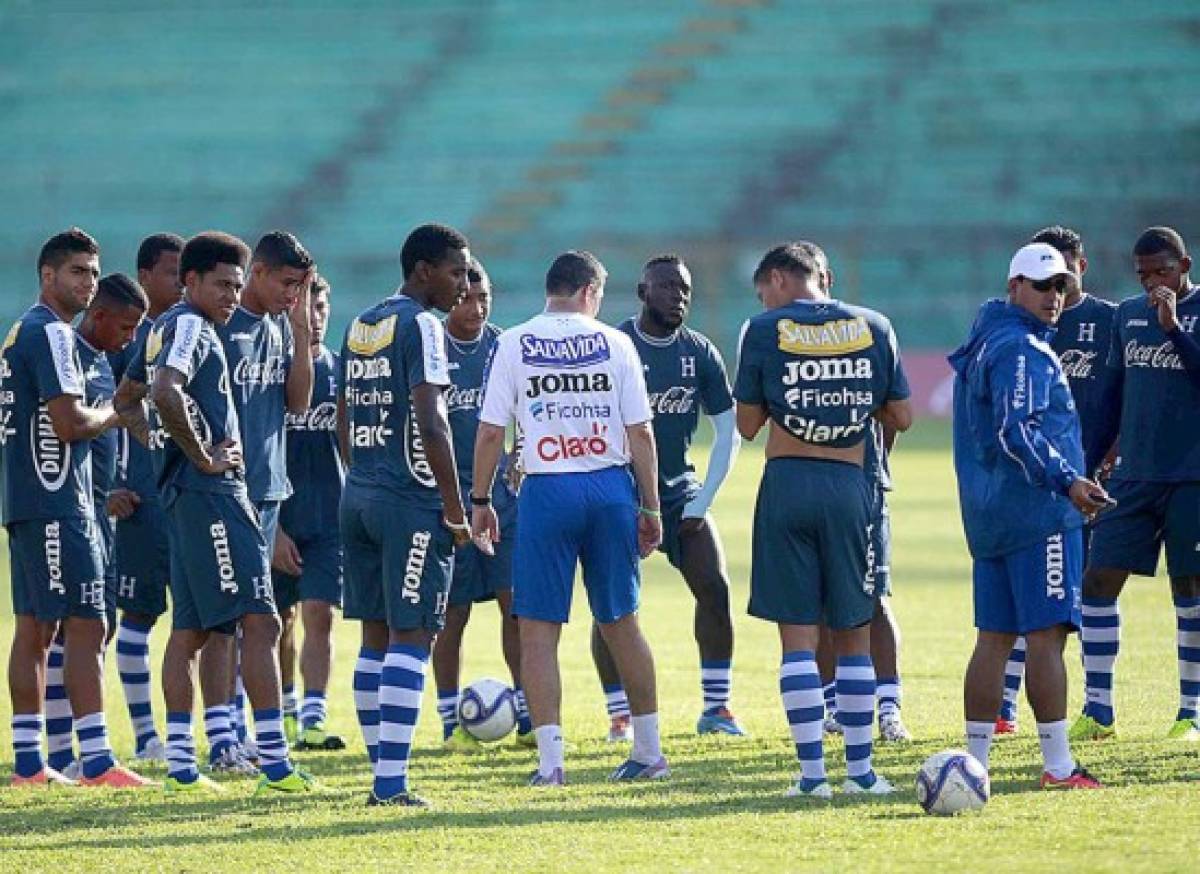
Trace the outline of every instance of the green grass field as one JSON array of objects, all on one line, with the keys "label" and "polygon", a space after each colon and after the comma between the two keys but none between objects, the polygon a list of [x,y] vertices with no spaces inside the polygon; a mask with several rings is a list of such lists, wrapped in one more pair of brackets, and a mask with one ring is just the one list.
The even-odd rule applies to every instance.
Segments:
[{"label": "green grass field", "polygon": [[[961,743],[961,678],[972,640],[968,563],[959,523],[945,426],[919,425],[894,456],[894,604],[903,629],[904,714],[918,740],[913,745],[876,747],[876,767],[903,789],[897,796],[878,800],[839,799],[823,806],[783,798],[797,768],[777,693],[778,643],[772,627],[745,616],[752,504],[762,459],[756,447],[745,451],[716,508],[733,578],[737,641],[733,706],[751,733],[750,739],[698,738],[692,733],[699,705],[697,652],[691,638],[691,596],[661,556],[646,564],[642,618],[657,659],[664,742],[675,776],[663,785],[614,786],[604,780],[623,753],[599,740],[607,726],[602,697],[588,658],[586,607],[581,596],[562,644],[569,785],[564,791],[533,791],[524,785],[535,755],[503,746],[492,753],[459,758],[442,753],[432,691],[427,690],[412,767],[414,786],[434,803],[429,812],[365,808],[369,771],[349,692],[357,630],[343,624],[331,696],[332,722],[351,742],[344,754],[305,754],[303,764],[322,779],[324,793],[301,799],[251,800],[248,782],[232,782],[225,797],[211,800],[165,800],[157,793],[0,791],[0,868],[6,871],[287,869],[313,871],[444,865],[479,870],[743,870],[955,868],[1133,870],[1196,870],[1199,749],[1161,741],[1177,709],[1174,622],[1165,579],[1134,581],[1123,602],[1125,634],[1118,676],[1119,740],[1079,747],[1076,755],[1110,787],[1096,793],[1046,794],[1036,788],[1040,760],[1029,708],[1022,704],[1022,733],[999,743],[992,764],[994,798],[981,814],[949,819],[927,818],[916,804],[912,778],[924,756]],[[499,654],[497,614],[481,609],[468,634],[466,680],[485,675],[506,676]],[[109,667],[110,723],[118,753],[130,753],[132,741],[114,668]],[[7,694],[0,705],[0,774],[11,766]],[[844,776],[840,742],[826,746],[835,786]],[[1071,643],[1072,711],[1081,697],[1076,644]],[[9,635],[6,605],[0,623]]]}]

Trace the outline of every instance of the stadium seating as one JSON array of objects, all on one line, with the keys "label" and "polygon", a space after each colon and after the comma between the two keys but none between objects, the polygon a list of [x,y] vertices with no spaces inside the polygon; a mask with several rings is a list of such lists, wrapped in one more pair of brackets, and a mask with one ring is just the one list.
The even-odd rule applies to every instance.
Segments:
[{"label": "stadium seating", "polygon": [[[1200,228],[1200,111],[1190,93],[1200,66],[1200,11],[1168,1],[1066,0],[1058,3],[912,0],[645,2],[622,0],[591,6],[550,1],[474,3],[463,0],[356,4],[352,14],[316,0],[259,5],[233,0],[198,7],[178,0],[156,6],[162,27],[146,41],[143,4],[60,2],[0,10],[0,94],[13,136],[2,138],[0,282],[14,291],[0,306],[11,317],[29,290],[36,244],[50,232],[73,221],[97,233],[106,248],[105,268],[128,268],[135,241],[147,231],[222,226],[251,236],[273,224],[292,226],[315,252],[339,295],[337,323],[398,282],[397,248],[408,227],[436,218],[465,228],[506,296],[500,318],[509,321],[535,308],[548,258],[568,246],[593,248],[611,268],[609,316],[630,312],[638,263],[654,251],[677,249],[692,259],[697,276],[697,323],[730,350],[739,321],[756,308],[747,276],[762,248],[783,238],[808,237],[828,247],[843,298],[875,304],[893,315],[906,347],[943,348],[958,341],[982,295],[999,292],[1008,255],[1033,229],[1057,221],[1077,226],[1089,244],[1094,284],[1116,297],[1129,291],[1127,246],[1145,224],[1168,221],[1194,236]],[[64,57],[53,35],[67,26],[86,35],[86,50]]]}]

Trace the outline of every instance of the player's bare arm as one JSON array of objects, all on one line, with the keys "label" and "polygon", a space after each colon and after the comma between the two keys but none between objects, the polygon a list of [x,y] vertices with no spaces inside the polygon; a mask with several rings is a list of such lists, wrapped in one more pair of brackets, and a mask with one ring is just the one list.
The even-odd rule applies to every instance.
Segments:
[{"label": "player's bare arm", "polygon": [[638,531],[639,551],[642,558],[648,557],[662,541],[662,527],[657,478],[658,464],[653,432],[649,421],[625,426],[632,466],[640,500],[638,519]]},{"label": "player's bare arm", "polygon": [[[491,495],[492,485],[501,454],[504,448],[505,431],[503,427],[480,421],[476,435],[473,468],[473,495],[482,498]],[[493,554],[491,544],[500,541],[499,521],[490,502],[485,505],[473,505],[472,510],[472,538],[478,547],[487,554]]]},{"label": "player's bare arm", "polygon": [[188,414],[184,395],[185,375],[171,366],[162,366],[156,372],[150,395],[165,430],[188,459],[201,473],[213,475],[240,467],[242,463],[241,450],[236,441],[231,439],[210,447],[203,446]]},{"label": "player's bare arm", "polygon": [[887,401],[875,414],[876,419],[884,426],[886,432],[891,431],[893,443],[896,433],[907,431],[911,427],[913,420],[913,415],[911,403],[908,399],[901,399]]},{"label": "player's bare arm", "polygon": [[149,387],[145,384],[124,376],[114,396],[113,406],[120,418],[122,426],[144,447],[149,447],[150,429],[145,403],[145,399],[149,393]]},{"label": "player's bare arm", "polygon": [[315,269],[310,269],[301,284],[299,299],[287,313],[293,336],[293,355],[285,386],[288,412],[298,415],[303,414],[310,407],[314,378],[314,367],[312,355],[312,338],[310,304],[312,282],[316,274]]},{"label": "player's bare arm", "polygon": [[412,389],[411,396],[417,427],[443,503],[445,518],[454,536],[456,546],[470,541],[470,532],[465,519],[465,513],[462,503],[451,439],[447,410],[441,386],[428,383],[423,383]]},{"label": "player's bare arm", "polygon": [[736,416],[737,430],[742,439],[752,442],[769,419],[767,409],[763,406],[738,402]]},{"label": "player's bare arm", "polygon": [[88,407],[79,396],[65,394],[48,401],[47,408],[55,435],[64,442],[71,442],[91,440],[107,430],[120,425],[120,420],[112,407],[106,404],[98,407]]}]

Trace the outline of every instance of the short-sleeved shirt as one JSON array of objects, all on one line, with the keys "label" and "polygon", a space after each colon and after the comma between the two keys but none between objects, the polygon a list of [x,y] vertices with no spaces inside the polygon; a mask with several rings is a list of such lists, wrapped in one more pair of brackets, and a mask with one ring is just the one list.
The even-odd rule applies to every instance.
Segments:
[{"label": "short-sleeved shirt", "polygon": [[[85,383],[85,402],[88,406],[97,407],[111,403],[116,389],[114,376],[106,355],[88,343],[82,336],[77,334],[77,347]],[[108,429],[91,441],[92,483],[97,515],[104,513],[107,499],[112,490],[117,474],[119,439],[117,429]]]},{"label": "short-sleeved shirt", "polygon": [[442,323],[411,297],[398,293],[361,313],[348,328],[342,350],[342,389],[345,400],[351,461],[346,484],[367,488],[382,499],[430,509],[440,509],[442,505],[436,482],[419,434],[411,400],[411,391],[423,383],[443,387],[450,384]]},{"label": "short-sleeved shirt", "polygon": [[[126,375],[138,382],[151,386],[157,368],[167,366],[183,374],[185,403],[193,426],[202,444],[208,447],[232,439],[240,439],[237,413],[230,387],[230,375],[222,344],[211,321],[185,300],[169,308],[156,322],[145,340],[145,353],[131,359]],[[243,471],[231,470],[216,474],[205,474],[196,468],[173,440],[164,433],[152,439],[154,450],[160,493],[167,498],[178,488],[235,494],[246,489]],[[150,426],[156,428],[158,423],[156,414]]]},{"label": "short-sleeved shirt", "polygon": [[892,325],[883,315],[869,309],[832,300],[793,302],[751,318],[742,334],[734,396],[739,402],[766,407],[772,422],[801,441],[835,447],[855,446],[871,435],[872,414],[888,401],[909,398],[910,392]]},{"label": "short-sleeved shirt", "polygon": [[[1200,481],[1200,387],[1186,371],[1174,346],[1159,324],[1156,312],[1144,294],[1123,301],[1117,308],[1108,359],[1110,367],[1123,369],[1123,380],[1120,431],[1120,461],[1113,473],[1113,479],[1168,482]],[[1188,294],[1177,301],[1177,316],[1182,330],[1196,337],[1200,320],[1200,286],[1192,286]]]},{"label": "short-sleeved shirt", "polygon": [[704,335],[683,326],[665,338],[650,337],[641,331],[635,318],[628,318],[617,327],[632,339],[641,362],[648,391],[658,460],[660,498],[665,502],[699,488],[699,482],[688,453],[699,423],[699,412],[714,416],[733,408],[733,402],[724,363],[718,350]]},{"label": "short-sleeved shirt", "polygon": [[92,518],[93,499],[89,441],[63,442],[56,436],[47,406],[48,402],[66,394],[84,398],[85,386],[74,330],[48,307],[40,303],[27,310],[6,335],[0,355],[0,442],[3,448],[0,475],[3,479],[3,524],[38,519]]},{"label": "short-sleeved shirt", "polygon": [[338,526],[338,506],[345,474],[339,450],[337,434],[337,398],[340,364],[338,356],[322,345],[314,354],[314,381],[310,408],[300,415],[288,413],[285,420],[288,431],[286,452],[288,477],[294,491],[281,508],[280,525],[293,539],[308,539],[331,533],[336,535]]},{"label": "short-sleeved shirt", "polygon": [[226,325],[214,326],[221,339],[230,371],[232,392],[241,429],[241,439],[249,497],[255,502],[284,500],[290,492],[286,462],[286,436],[285,417],[287,412],[286,381],[294,351],[291,327],[286,315],[255,314],[239,305]]},{"label": "short-sleeved shirt", "polygon": [[521,464],[527,474],[585,472],[626,465],[631,461],[625,427],[649,421],[652,416],[640,362],[631,340],[625,333],[582,314],[545,312],[501,334],[488,375],[480,421],[505,428],[514,417],[522,433]]},{"label": "short-sleeved shirt", "polygon": [[[478,340],[468,342],[457,341],[447,333],[447,351],[451,384],[445,393],[460,486],[464,493],[470,490],[473,482],[474,449],[487,370],[495,350],[502,329],[490,323],[485,325]],[[504,473],[508,465],[508,456],[502,456],[494,481],[493,496],[498,495],[497,489],[507,488],[504,484]]]},{"label": "short-sleeved shirt", "polygon": [[[123,487],[135,491],[143,501],[149,500],[157,501],[159,497],[156,472],[151,451],[130,435],[127,429],[118,430],[117,482]],[[144,359],[147,339],[155,322],[146,318],[139,326],[132,342],[121,351],[108,356],[114,379],[118,384],[130,370],[131,363],[138,359],[143,359],[143,367],[137,371],[144,374]],[[151,414],[152,424],[157,426],[157,419]]]},{"label": "short-sleeved shirt", "polygon": [[1102,455],[1109,447],[1095,447],[1099,422],[1105,414],[1103,407],[1109,377],[1108,358],[1116,304],[1086,293],[1079,302],[1063,311],[1050,344],[1059,357],[1063,371],[1068,380],[1079,416],[1085,454],[1090,460],[1097,452]]}]

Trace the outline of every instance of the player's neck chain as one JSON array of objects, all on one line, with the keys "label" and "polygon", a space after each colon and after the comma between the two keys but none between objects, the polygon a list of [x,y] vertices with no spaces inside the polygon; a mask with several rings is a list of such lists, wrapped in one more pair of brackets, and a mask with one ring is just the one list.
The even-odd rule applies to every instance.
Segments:
[{"label": "player's neck chain", "polygon": [[465,341],[457,340],[447,329],[446,334],[447,339],[460,355],[467,356],[473,355],[476,351],[484,336],[485,331],[482,327],[480,332],[473,340]]}]

